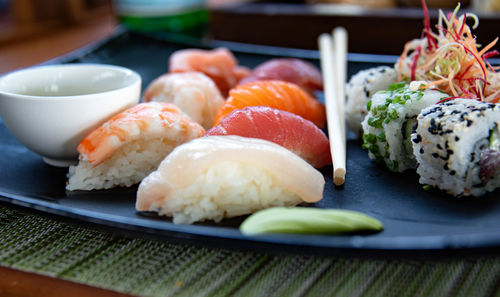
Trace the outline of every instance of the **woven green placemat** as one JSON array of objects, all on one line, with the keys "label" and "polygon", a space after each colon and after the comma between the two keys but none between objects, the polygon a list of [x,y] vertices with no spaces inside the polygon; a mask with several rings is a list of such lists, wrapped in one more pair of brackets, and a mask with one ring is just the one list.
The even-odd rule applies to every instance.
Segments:
[{"label": "woven green placemat", "polygon": [[401,260],[361,259],[341,257],[317,257],[309,255],[280,255],[200,247],[136,238],[95,230],[44,216],[26,210],[0,205],[0,265],[139,296],[399,296],[500,296],[499,284],[500,278],[500,257],[467,258],[463,259]]}]

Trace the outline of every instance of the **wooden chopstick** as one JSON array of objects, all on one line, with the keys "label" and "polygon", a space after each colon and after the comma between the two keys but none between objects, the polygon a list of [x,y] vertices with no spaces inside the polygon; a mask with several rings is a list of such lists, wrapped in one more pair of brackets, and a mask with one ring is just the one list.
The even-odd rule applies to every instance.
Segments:
[{"label": "wooden chopstick", "polygon": [[345,125],[345,89],[347,70],[347,31],[342,27],[336,27],[332,32],[334,48],[334,63],[336,71],[336,87],[335,89],[337,93],[336,99],[338,108],[339,109],[338,113],[341,119],[342,133],[343,138],[345,143],[346,132]]},{"label": "wooden chopstick", "polygon": [[330,139],[330,148],[333,164],[333,180],[335,185],[339,186],[344,184],[346,172],[346,141],[345,137],[344,96],[345,81],[346,77],[345,71],[346,67],[345,65],[347,50],[347,35],[344,29],[334,29],[333,40],[331,35],[325,33],[319,36],[318,42],[320,51],[321,68],[323,75],[325,104],[327,116],[327,126]]}]

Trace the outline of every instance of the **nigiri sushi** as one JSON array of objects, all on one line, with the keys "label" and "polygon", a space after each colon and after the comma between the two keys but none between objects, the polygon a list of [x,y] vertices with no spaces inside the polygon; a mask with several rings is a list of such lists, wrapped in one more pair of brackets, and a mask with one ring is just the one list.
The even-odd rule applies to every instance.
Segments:
[{"label": "nigiri sushi", "polygon": [[195,71],[204,73],[214,81],[223,96],[227,96],[229,90],[235,86],[243,78],[247,76],[250,72],[248,68],[238,65],[238,62],[232,53],[227,48],[218,48],[213,50],[189,49],[185,49],[177,51],[170,56],[169,63],[169,72],[190,72]]},{"label": "nigiri sushi", "polygon": [[323,89],[323,83],[320,71],[313,65],[303,60],[290,58],[278,58],[269,60],[259,65],[253,69],[249,76],[242,79],[239,84],[241,84],[261,80],[281,80],[294,83],[310,94],[314,94],[314,92]]},{"label": "nigiri sushi", "polygon": [[130,186],[140,182],[144,177],[157,168],[158,164],[177,146],[181,144],[204,134],[205,130],[200,125],[184,115],[179,108],[169,103],[152,102],[139,104],[113,117],[83,139],[77,148],[80,155],[78,165],[69,167],[67,190],[81,190],[106,189],[118,186]]},{"label": "nigiri sushi", "polygon": [[183,73],[171,73],[162,75],[153,81],[147,88],[144,93],[143,98],[144,102],[154,101],[163,102],[169,102],[174,104],[195,121],[202,125],[205,129],[209,129],[212,125],[217,111],[224,102],[224,100],[217,87],[212,80],[202,73],[198,72],[187,72]]},{"label": "nigiri sushi", "polygon": [[317,127],[312,122],[290,112],[279,110],[264,106],[251,106],[239,110],[235,110],[222,120],[217,126],[213,127],[206,132],[204,136],[217,135],[237,135],[247,137],[264,139],[278,144],[292,151],[304,159],[314,167],[318,168],[331,163],[331,159],[329,142],[324,132]]},{"label": "nigiri sushi", "polygon": [[292,206],[305,202],[316,202],[322,199],[325,180],[322,174],[298,156],[281,146],[266,140],[236,136],[211,136],[198,138],[179,146],[161,162],[160,166],[140,183],[137,195],[136,206],[137,211],[154,211],[161,215],[173,217],[173,223],[190,223],[207,220],[219,221],[227,217],[233,217],[252,213],[258,210],[274,206]]},{"label": "nigiri sushi", "polygon": [[226,102],[219,108],[214,122],[214,126],[219,124],[229,113],[236,109],[240,109],[249,106],[267,106],[281,110],[284,110],[293,113],[311,121],[320,128],[324,126],[326,119],[325,108],[320,102],[309,95],[295,84],[282,81],[257,81],[238,86],[230,91],[230,95]]}]

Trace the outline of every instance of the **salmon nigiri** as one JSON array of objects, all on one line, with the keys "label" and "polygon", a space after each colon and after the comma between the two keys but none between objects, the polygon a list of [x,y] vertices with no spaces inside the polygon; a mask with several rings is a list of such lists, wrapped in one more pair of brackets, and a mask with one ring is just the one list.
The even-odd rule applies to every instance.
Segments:
[{"label": "salmon nigiri", "polygon": [[324,126],[326,119],[325,108],[321,103],[309,95],[303,90],[295,84],[282,81],[257,81],[238,86],[230,91],[229,97],[223,105],[219,108],[214,122],[214,126],[219,124],[229,113],[236,109],[241,109],[247,106],[266,106],[293,113],[311,121],[320,128]]},{"label": "salmon nigiri", "polygon": [[154,211],[160,214],[173,217],[173,223],[192,223],[197,221],[210,220],[219,221],[226,217],[233,217],[252,213],[262,209],[274,206],[292,206],[305,202],[316,202],[322,199],[325,181],[322,174],[298,156],[281,146],[266,140],[236,136],[210,136],[198,138],[179,146],[161,162],[158,169],[141,181],[137,194],[136,209],[140,211]]},{"label": "salmon nigiri", "polygon": [[81,141],[77,148],[79,154],[79,162],[77,166],[71,166],[68,173],[69,180],[67,190],[81,190],[104,189],[120,186],[130,186],[139,182],[157,167],[161,160],[177,146],[181,144],[204,134],[205,130],[198,124],[183,114],[179,108],[172,104],[159,102],[150,102],[137,105],[115,116],[93,131]]},{"label": "salmon nigiri", "polygon": [[323,89],[322,77],[320,71],[312,64],[300,59],[284,58],[277,58],[266,61],[254,68],[250,75],[242,79],[239,84],[262,80],[280,80],[295,83],[310,94],[314,94],[314,91],[321,90]]},{"label": "salmon nigiri", "polygon": [[203,73],[212,79],[218,87],[223,96],[227,96],[229,90],[235,86],[241,79],[247,76],[251,72],[248,68],[238,65],[238,62],[232,53],[227,48],[218,48],[213,50],[191,49],[185,49],[174,52],[170,57],[169,62],[169,72],[190,72],[195,71]]},{"label": "salmon nigiri", "polygon": [[292,113],[263,106],[251,106],[239,110],[235,110],[222,120],[217,126],[213,127],[206,132],[204,136],[217,135],[237,135],[247,137],[264,139],[278,144],[292,151],[304,159],[313,166],[317,168],[327,165],[331,162],[330,148],[328,139],[323,131],[316,126],[310,121],[303,118]]}]

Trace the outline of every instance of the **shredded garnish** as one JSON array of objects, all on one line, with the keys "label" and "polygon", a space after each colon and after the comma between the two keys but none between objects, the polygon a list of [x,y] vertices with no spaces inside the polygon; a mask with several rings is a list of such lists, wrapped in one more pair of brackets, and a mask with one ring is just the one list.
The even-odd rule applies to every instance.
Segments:
[{"label": "shredded garnish", "polygon": [[454,97],[476,99],[487,102],[498,102],[500,98],[500,74],[496,71],[500,68],[491,66],[487,59],[499,54],[498,50],[490,50],[497,43],[498,37],[479,51],[480,46],[476,43],[476,39],[466,21],[471,18],[474,22],[472,29],[478,28],[479,21],[476,15],[469,13],[458,16],[460,2],[453,12],[446,15],[440,10],[436,33],[431,30],[429,15],[425,0],[422,1],[425,16],[422,37],[408,42],[395,66],[398,73],[398,81],[426,81],[420,88],[436,88]]}]

